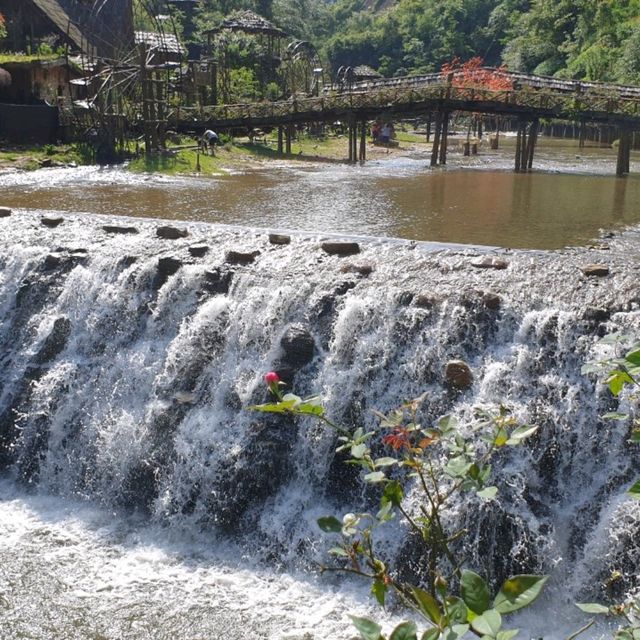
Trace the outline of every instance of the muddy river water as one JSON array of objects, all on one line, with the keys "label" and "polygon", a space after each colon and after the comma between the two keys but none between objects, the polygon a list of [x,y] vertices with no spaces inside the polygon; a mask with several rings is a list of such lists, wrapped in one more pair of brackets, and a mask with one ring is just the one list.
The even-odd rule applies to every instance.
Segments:
[{"label": "muddy river water", "polygon": [[100,213],[320,232],[395,237],[416,240],[522,248],[549,249],[588,244],[605,232],[640,222],[640,177],[632,174],[624,179],[615,178],[615,150],[591,148],[579,150],[573,141],[543,141],[537,154],[534,173],[516,175],[512,171],[513,140],[505,139],[499,152],[486,151],[475,158],[462,158],[460,152],[451,153],[448,168],[430,170],[426,151],[403,157],[372,161],[361,167],[338,163],[271,163],[218,178],[133,175],[120,168],[47,169],[28,174],[6,174],[0,177],[2,204],[17,208]]}]

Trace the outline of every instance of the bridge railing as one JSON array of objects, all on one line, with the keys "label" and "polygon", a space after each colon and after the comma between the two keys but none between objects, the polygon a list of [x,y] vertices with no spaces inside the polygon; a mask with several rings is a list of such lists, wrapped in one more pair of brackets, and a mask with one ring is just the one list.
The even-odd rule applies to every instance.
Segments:
[{"label": "bridge railing", "polygon": [[582,115],[605,114],[634,117],[640,115],[640,99],[611,92],[598,91],[565,92],[546,87],[521,86],[514,89],[493,90],[482,87],[459,87],[439,81],[435,83],[436,74],[425,76],[426,82],[399,83],[395,84],[384,82],[355,86],[349,92],[329,91],[318,97],[300,98],[277,102],[266,102],[209,106],[201,108],[181,108],[181,112],[196,121],[217,122],[221,123],[240,122],[250,125],[252,121],[280,121],[290,118],[308,117],[312,119],[324,115],[339,117],[354,113],[407,107],[411,105],[430,104],[432,108],[445,108],[492,113],[500,110],[500,106],[511,108],[514,112],[527,110],[577,119]]}]

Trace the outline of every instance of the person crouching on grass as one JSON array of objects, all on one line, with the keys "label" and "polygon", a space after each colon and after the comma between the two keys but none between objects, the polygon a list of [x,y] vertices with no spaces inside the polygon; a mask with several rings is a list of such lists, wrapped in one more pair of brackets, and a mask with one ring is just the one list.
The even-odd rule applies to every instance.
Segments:
[{"label": "person crouching on grass", "polygon": [[201,139],[201,143],[203,151],[206,155],[207,150],[210,150],[212,156],[215,156],[215,146],[219,140],[218,135],[214,131],[207,129],[204,133]]}]

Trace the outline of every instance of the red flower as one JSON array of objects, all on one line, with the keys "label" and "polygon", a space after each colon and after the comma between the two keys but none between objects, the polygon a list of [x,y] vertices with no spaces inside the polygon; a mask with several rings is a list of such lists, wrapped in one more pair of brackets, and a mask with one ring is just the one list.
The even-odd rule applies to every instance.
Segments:
[{"label": "red flower", "polygon": [[411,446],[409,435],[409,431],[403,427],[396,427],[391,434],[384,436],[382,440],[383,444],[390,445],[395,451],[405,448],[410,448]]},{"label": "red flower", "polygon": [[280,379],[277,373],[273,371],[269,371],[271,372],[266,373],[264,377],[264,380],[267,385],[272,386],[270,385],[276,384],[280,382]]}]

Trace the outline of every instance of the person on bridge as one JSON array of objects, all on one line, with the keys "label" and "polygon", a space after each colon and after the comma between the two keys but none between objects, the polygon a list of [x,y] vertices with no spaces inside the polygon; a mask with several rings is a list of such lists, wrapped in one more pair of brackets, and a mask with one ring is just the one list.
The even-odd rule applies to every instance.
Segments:
[{"label": "person on bridge", "polygon": [[205,154],[209,149],[211,151],[211,155],[215,155],[215,145],[218,143],[219,139],[218,135],[213,131],[208,128],[204,133],[201,139],[202,148]]}]

